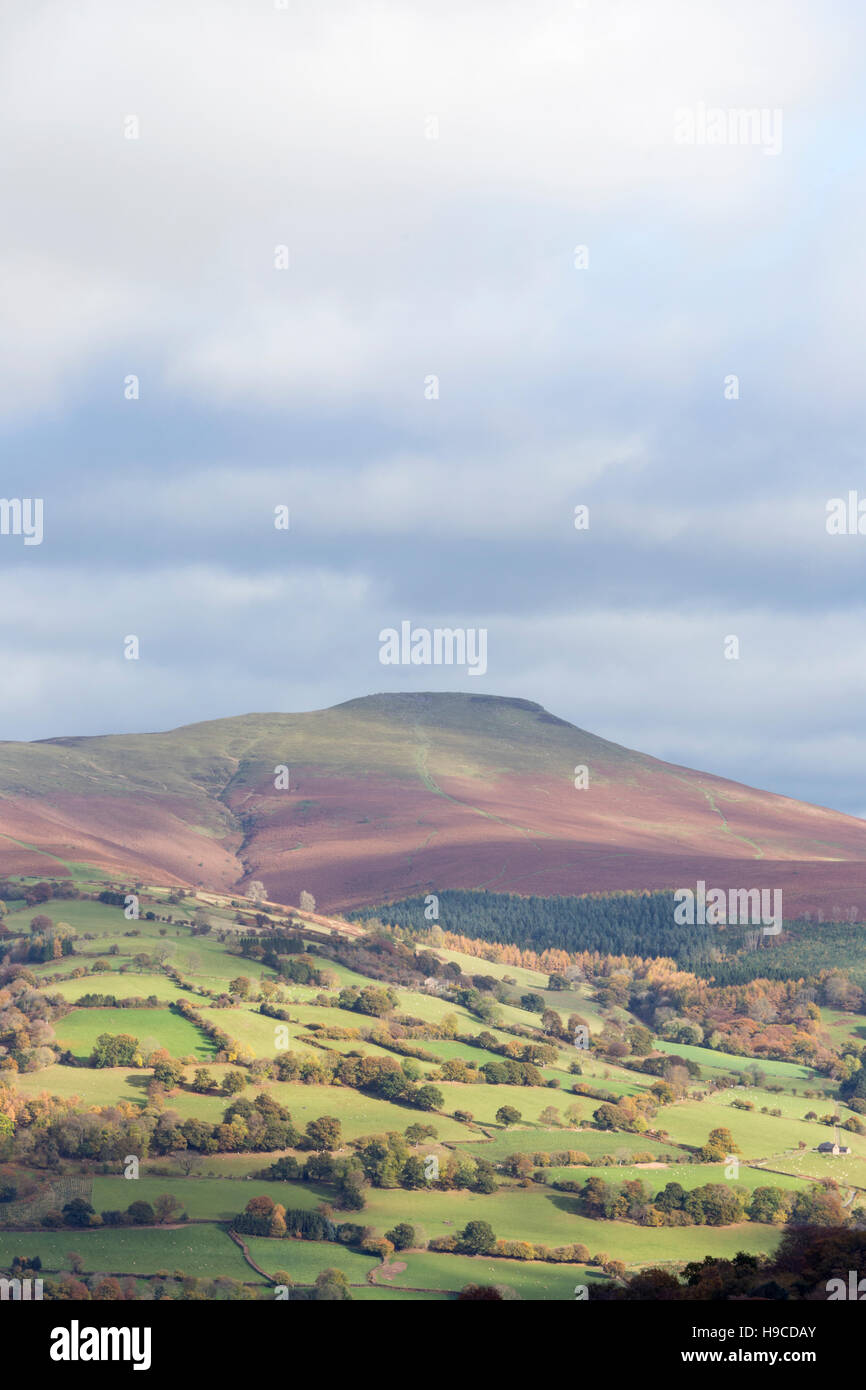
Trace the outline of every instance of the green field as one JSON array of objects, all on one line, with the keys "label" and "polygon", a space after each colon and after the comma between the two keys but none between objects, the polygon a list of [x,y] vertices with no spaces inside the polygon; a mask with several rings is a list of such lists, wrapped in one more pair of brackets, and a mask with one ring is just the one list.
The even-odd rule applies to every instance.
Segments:
[{"label": "green field", "polygon": [[437,1082],[445,1098],[444,1110],[452,1115],[455,1110],[467,1110],[479,1123],[503,1130],[503,1126],[494,1117],[502,1106],[514,1107],[520,1114],[522,1124],[539,1124],[542,1111],[552,1105],[562,1117],[563,1135],[570,1137],[563,1142],[563,1147],[578,1147],[572,1142],[575,1132],[564,1118],[565,1109],[576,1103],[581,1111],[581,1117],[588,1119],[599,1103],[556,1089],[507,1085],[486,1085]]},{"label": "green field", "polygon": [[70,1251],[82,1255],[84,1271],[112,1274],[152,1275],[164,1270],[170,1273],[179,1270],[188,1275],[211,1278],[224,1275],[246,1282],[262,1282],[244,1261],[240,1250],[217,1225],[206,1224],[167,1228],[126,1228],[107,1230],[66,1230],[55,1232],[10,1233],[0,1230],[0,1266],[8,1266],[14,1256],[40,1256],[45,1271],[70,1271]]},{"label": "green field", "polygon": [[807,1067],[782,1061],[743,1057],[735,1054],[692,1045],[670,1043],[662,1040],[657,1040],[655,1044],[656,1050],[676,1054],[696,1062],[701,1066],[716,1070],[731,1071],[740,1071],[752,1067],[757,1067],[771,1078],[787,1078],[794,1081],[807,1081],[814,1075]]},{"label": "green field", "polygon": [[576,1150],[587,1154],[593,1160],[604,1154],[613,1155],[618,1161],[629,1162],[635,1153],[647,1152],[663,1158],[676,1158],[683,1153],[672,1144],[666,1144],[638,1135],[605,1132],[589,1129],[516,1129],[510,1130],[498,1130],[490,1141],[476,1141],[460,1145],[460,1150],[494,1162],[516,1153],[553,1152],[567,1150]]},{"label": "green field", "polygon": [[[132,1201],[146,1201],[152,1204],[157,1196],[167,1193],[175,1196],[190,1219],[225,1221],[241,1212],[251,1197],[265,1194],[288,1208],[315,1210],[327,1196],[326,1192],[316,1185],[300,1182],[290,1183],[207,1177],[165,1178],[146,1175],[136,1179],[98,1175],[94,1180],[92,1204],[97,1211],[125,1210]],[[271,1157],[262,1155],[258,1167],[266,1167]]]},{"label": "green field", "polygon": [[591,1293],[593,1284],[607,1283],[607,1277],[598,1270],[586,1265],[524,1261],[483,1256],[468,1256],[412,1250],[393,1255],[384,1268],[378,1268],[375,1275],[377,1282],[387,1282],[390,1287],[405,1287],[414,1289],[458,1292],[468,1284],[497,1284],[513,1290],[523,1299],[536,1300],[574,1300],[576,1286],[585,1285]]},{"label": "green field", "polygon": [[129,1034],[138,1039],[143,1057],[158,1048],[166,1048],[172,1057],[194,1056],[204,1062],[213,1059],[216,1051],[213,1043],[193,1024],[180,1014],[166,1008],[145,1009],[125,1008],[85,1008],[75,1010],[56,1022],[55,1029],[59,1043],[83,1061],[90,1056],[98,1036],[102,1034]]},{"label": "green field", "polygon": [[[602,1252],[629,1265],[685,1261],[708,1254],[732,1255],[741,1249],[752,1253],[775,1249],[782,1233],[776,1228],[750,1223],[728,1227],[647,1228],[624,1222],[599,1221],[575,1215],[576,1203],[573,1197],[533,1187],[529,1189],[515,1188],[487,1196],[463,1192],[420,1191],[412,1195],[412,1223],[421,1226],[426,1238],[456,1233],[470,1220],[488,1221],[499,1239],[522,1239],[551,1246],[584,1243],[592,1255]],[[369,1192],[364,1218],[382,1235],[406,1210],[405,1196],[397,1191],[380,1189]]]},{"label": "green field", "polygon": [[866,1155],[826,1155],[809,1150],[787,1155],[761,1166],[769,1182],[782,1186],[780,1173],[801,1176],[806,1179],[831,1178],[841,1186],[848,1184],[866,1192]]},{"label": "green field", "polygon": [[[713,1099],[700,1101],[684,1101],[663,1107],[656,1120],[657,1126],[665,1130],[674,1142],[697,1147],[705,1143],[711,1129],[720,1127],[729,1129],[744,1158],[756,1159],[796,1149],[802,1140],[808,1148],[814,1148],[833,1133],[817,1123],[738,1110],[728,1102]],[[866,1137],[851,1135],[847,1137],[852,1148],[866,1152]]]},{"label": "green field", "polygon": [[648,1193],[654,1195],[670,1183],[678,1183],[687,1191],[706,1184],[726,1183],[752,1191],[757,1187],[774,1186],[784,1189],[798,1190],[808,1185],[806,1180],[797,1176],[785,1174],[770,1175],[764,1170],[740,1164],[737,1179],[727,1179],[726,1174],[727,1165],[722,1164],[676,1164],[664,1167],[624,1165],[620,1167],[561,1167],[541,1169],[548,1184],[560,1180],[584,1182],[591,1177],[599,1177],[613,1188],[633,1179],[642,1181]]},{"label": "green field", "polygon": [[345,1139],[350,1139],[391,1130],[402,1132],[410,1125],[419,1122],[430,1123],[436,1128],[438,1140],[453,1142],[478,1137],[476,1131],[446,1115],[421,1112],[414,1108],[366,1095],[348,1087],[308,1085],[274,1082],[267,1085],[266,1090],[289,1110],[296,1125],[302,1128],[312,1119],[329,1114],[340,1119]]},{"label": "green field", "polygon": [[189,997],[189,992],[181,990],[167,975],[126,969],[122,971],[99,972],[80,978],[60,981],[42,986],[43,991],[52,995],[59,995],[68,1002],[75,1004],[84,995],[95,993],[106,995],[114,995],[117,999],[154,996],[161,1002],[174,1002],[181,997]]},{"label": "green field", "polygon": [[[172,930],[171,924],[126,920],[122,907],[105,904],[100,902],[77,899],[52,899],[45,903],[30,907],[23,907],[9,914],[4,920],[7,927],[14,931],[29,931],[30,923],[35,916],[47,916],[55,923],[64,922],[75,929],[79,935],[89,934],[123,938],[123,933],[132,930],[150,928],[156,931],[160,926]],[[129,949],[133,949],[136,938],[128,938]],[[86,941],[83,945],[97,945]],[[178,909],[170,909],[182,915]],[[68,969],[73,962],[68,962]]]},{"label": "green field", "polygon": [[[243,1239],[254,1261],[271,1275],[277,1270],[288,1272],[294,1284],[311,1286],[322,1269],[339,1268],[346,1276],[350,1284],[366,1285],[372,1270],[381,1264],[378,1257],[365,1254],[335,1242],[321,1242],[291,1239],[271,1239],[244,1235]],[[254,1272],[249,1270],[250,1279],[254,1277]]]}]

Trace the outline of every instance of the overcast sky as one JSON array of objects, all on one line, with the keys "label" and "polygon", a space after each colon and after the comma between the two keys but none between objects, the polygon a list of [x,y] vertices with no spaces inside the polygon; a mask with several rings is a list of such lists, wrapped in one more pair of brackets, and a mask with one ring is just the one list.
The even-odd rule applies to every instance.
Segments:
[{"label": "overcast sky", "polygon": [[[3,497],[44,499],[44,540],[0,535],[0,735],[10,739],[154,729],[251,711],[312,709],[378,690],[461,689],[532,698],[584,728],[655,755],[858,814],[866,812],[866,535],[828,535],[826,502],[866,486],[863,14],[856,4],[762,0],[522,0],[365,0],[233,0],[18,0],[0,17],[0,177],[3,185],[0,410]],[[401,624],[488,629],[488,672],[380,664],[379,631]],[[766,134],[747,143],[701,143],[701,112],[764,111]],[[576,505],[589,506],[589,529],[574,529]],[[124,638],[135,634],[141,657],[124,659]],[[278,505],[290,507],[290,529],[274,527]],[[725,659],[728,636],[739,637],[739,660]]]}]

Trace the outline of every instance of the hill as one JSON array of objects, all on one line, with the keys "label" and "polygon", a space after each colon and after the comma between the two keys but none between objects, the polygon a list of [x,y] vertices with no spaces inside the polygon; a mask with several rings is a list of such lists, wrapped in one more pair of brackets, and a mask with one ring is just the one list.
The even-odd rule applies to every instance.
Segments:
[{"label": "hill", "polygon": [[[839,918],[866,901],[866,824],[855,818],[652,758],[577,728],[530,701],[479,695],[406,693],[371,696],[303,714],[254,714],[205,722],[162,733],[62,738],[0,745],[0,872],[52,876],[93,866],[103,874],[227,890],[260,878],[273,901],[297,902],[301,889],[310,889],[323,909],[345,909],[448,888],[544,895],[683,887],[702,879],[718,886],[783,888],[786,915],[809,911]],[[587,768],[588,786],[575,787],[575,768]],[[288,767],[288,789],[275,786],[279,767]]]}]

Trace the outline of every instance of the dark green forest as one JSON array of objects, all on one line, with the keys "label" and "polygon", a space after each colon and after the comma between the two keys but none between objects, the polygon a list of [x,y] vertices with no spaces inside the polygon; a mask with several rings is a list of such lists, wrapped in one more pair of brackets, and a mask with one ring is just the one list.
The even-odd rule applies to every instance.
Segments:
[{"label": "dark green forest", "polygon": [[475,938],[541,951],[548,948],[646,957],[669,956],[690,967],[709,959],[711,952],[718,949],[720,935],[715,927],[678,925],[674,921],[674,900],[672,892],[595,894],[586,896],[528,897],[479,891],[447,890],[439,895],[439,918],[435,924],[425,920],[425,898],[420,896],[380,906],[360,909],[349,915],[356,920],[378,918],[385,923],[410,929],[422,937],[436,924],[445,930]]},{"label": "dark green forest", "polygon": [[674,898],[671,892],[594,894],[585,896],[529,897],[480,891],[447,890],[439,894],[439,916],[435,925],[425,918],[426,897],[419,896],[384,905],[360,909],[350,914],[355,921],[377,918],[387,924],[401,926],[422,940],[433,925],[464,936],[541,951],[548,948],[645,957],[669,956],[695,974],[721,985],[742,984],[756,978],[781,979],[814,978],[821,970],[842,969],[857,983],[866,987],[866,925],[859,923],[787,921],[779,937],[750,933],[739,927],[677,925],[674,921]]}]

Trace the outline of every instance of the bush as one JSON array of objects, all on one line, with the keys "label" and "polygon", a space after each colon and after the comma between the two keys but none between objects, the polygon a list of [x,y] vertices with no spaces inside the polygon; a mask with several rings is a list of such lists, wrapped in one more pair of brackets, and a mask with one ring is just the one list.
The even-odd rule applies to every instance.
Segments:
[{"label": "bush", "polygon": [[153,1208],[147,1201],[135,1201],[128,1206],[127,1210],[127,1214],[132,1224],[151,1225],[155,1224],[155,1213]]},{"label": "bush", "polygon": [[398,1224],[386,1233],[386,1238],[392,1245],[395,1250],[400,1251],[414,1247],[416,1243],[416,1232],[413,1226],[405,1222]]}]

